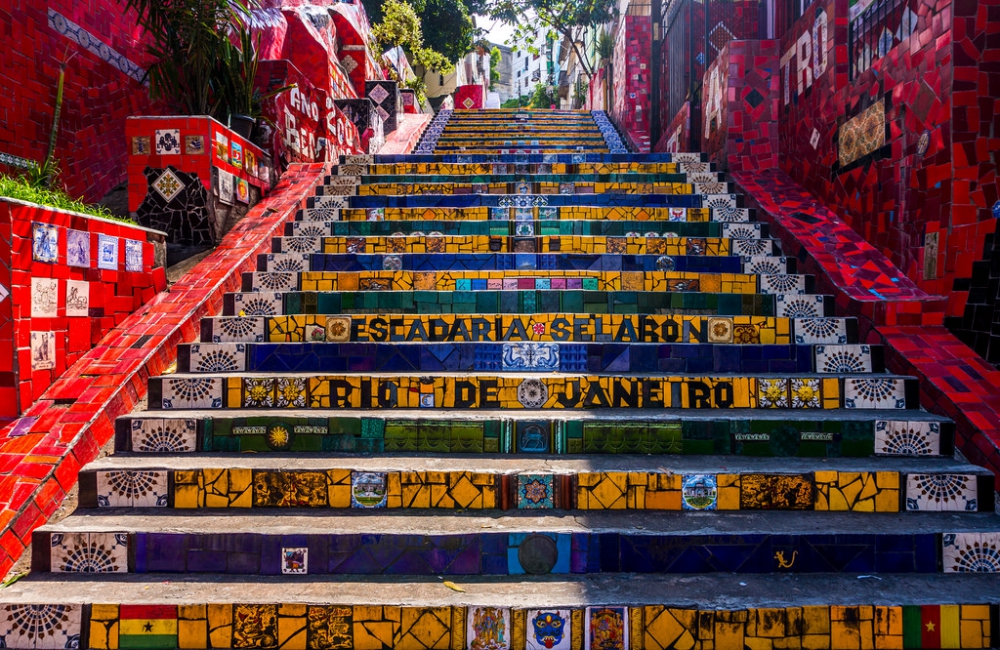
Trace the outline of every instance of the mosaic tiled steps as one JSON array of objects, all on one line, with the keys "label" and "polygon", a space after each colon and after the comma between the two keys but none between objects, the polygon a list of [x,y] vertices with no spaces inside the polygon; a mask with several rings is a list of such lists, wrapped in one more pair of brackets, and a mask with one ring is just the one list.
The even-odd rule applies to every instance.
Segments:
[{"label": "mosaic tiled steps", "polygon": [[524,377],[512,374],[458,373],[440,370],[430,377],[384,373],[345,374],[261,373],[255,377],[233,376],[229,373],[169,375],[150,379],[148,401],[150,410],[271,408],[282,409],[368,409],[547,410],[615,408],[661,409],[872,409],[896,411],[916,408],[918,386],[915,379],[890,375],[840,374],[836,376],[796,374],[791,378],[769,375],[752,376],[677,374],[630,375],[611,373],[596,375],[559,373]]},{"label": "mosaic tiled steps", "polygon": [[[547,649],[784,648],[979,647],[995,642],[1000,588],[968,573],[1000,573],[1000,542],[988,474],[954,459],[953,423],[920,410],[914,379],[887,373],[878,347],[858,338],[857,321],[834,317],[834,305],[775,246],[737,194],[581,194],[572,174],[620,173],[614,182],[639,183],[645,174],[714,174],[701,154],[537,153],[361,156],[343,160],[242,287],[225,298],[223,315],[202,321],[201,341],[183,346],[176,371],[150,380],[149,409],[116,422],[116,455],[84,471],[80,512],[38,534],[35,569],[52,573],[0,590],[0,604],[60,604],[58,625],[79,630],[81,645],[133,647],[146,622],[164,634],[157,647],[538,648],[533,609],[548,607],[569,631]],[[347,196],[358,188],[433,180],[437,189],[532,181],[528,173],[574,183],[569,194],[450,194]],[[453,133],[500,134],[537,119],[508,112],[459,111],[436,118],[420,147],[434,151]],[[555,135],[572,137],[572,121],[603,137],[599,149],[618,150],[621,142],[604,115],[547,113]],[[0,641],[13,638],[14,609],[0,616]],[[724,293],[721,274],[748,285],[753,293]],[[49,590],[70,578],[76,587],[60,599]],[[135,610],[127,605],[166,604],[178,610]],[[114,571],[93,581],[84,567]],[[661,283],[699,280],[679,291]]]},{"label": "mosaic tiled steps", "polygon": [[439,183],[431,182],[398,183],[378,182],[351,187],[339,186],[334,187],[326,186],[318,188],[318,195],[394,196],[399,195],[461,195],[478,194],[501,195],[583,195],[607,193],[612,194],[673,195],[728,195],[733,189],[732,184],[721,182],[695,183],[681,182],[644,182],[638,180],[634,182],[609,181],[605,182],[494,182],[478,184]]},{"label": "mosaic tiled steps", "polygon": [[940,463],[932,471],[909,458],[880,459],[877,464],[866,460],[828,460],[823,470],[813,472],[814,461],[787,458],[782,460],[689,456],[664,463],[663,459],[620,455],[594,459],[555,460],[524,456],[500,469],[492,459],[419,460],[411,458],[298,459],[286,462],[269,456],[236,459],[220,454],[183,456],[169,459],[123,455],[94,464],[80,474],[80,508],[260,509],[271,508],[497,510],[638,510],[675,512],[778,510],[869,513],[992,512],[993,506],[992,476],[986,471],[963,463]]},{"label": "mosaic tiled steps", "polygon": [[630,412],[628,420],[608,411],[563,411],[494,413],[456,412],[445,418],[431,418],[422,412],[401,412],[395,416],[377,411],[344,413],[329,417],[304,412],[257,409],[238,412],[175,411],[171,413],[145,412],[116,422],[115,450],[143,454],[252,451],[260,453],[313,452],[373,453],[394,452],[542,455],[547,454],[606,454],[729,455],[754,457],[863,458],[874,456],[949,457],[953,454],[954,429],[951,422],[919,411],[902,414],[857,410],[840,412],[833,420],[821,411],[735,410],[722,420],[708,411]]}]

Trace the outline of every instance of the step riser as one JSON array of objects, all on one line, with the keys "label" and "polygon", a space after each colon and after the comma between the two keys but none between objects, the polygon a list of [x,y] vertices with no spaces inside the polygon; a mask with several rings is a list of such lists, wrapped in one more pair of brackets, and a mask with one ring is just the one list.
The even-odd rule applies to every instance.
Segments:
[{"label": "step riser", "polygon": [[864,372],[885,372],[883,352],[880,346],[789,346],[785,345],[717,346],[710,344],[673,344],[599,343],[590,344],[528,343],[447,343],[410,345],[403,343],[312,343],[241,344],[183,344],[178,346],[178,373],[251,372],[255,373],[422,372],[482,372],[501,371],[507,373],[550,371],[568,373],[698,373],[778,374]]},{"label": "step riser", "polygon": [[371,535],[305,534],[282,536],[242,532],[210,534],[101,532],[52,534],[39,531],[33,535],[32,571],[74,574],[105,566],[103,573],[197,573],[243,575],[281,575],[283,548],[307,548],[309,575],[431,576],[503,576],[530,573],[538,575],[617,573],[658,574],[694,574],[733,572],[752,574],[783,573],[869,573],[926,574],[955,572],[960,564],[945,550],[942,533],[900,534],[728,534],[682,536],[607,532],[550,534],[480,532],[461,535]]},{"label": "step riser", "polygon": [[416,163],[483,164],[481,163],[518,164],[559,163],[563,164],[596,163],[709,163],[707,154],[692,152],[682,153],[659,153],[649,154],[559,153],[517,154],[497,155],[427,154],[355,155],[341,156],[340,164],[383,164]]},{"label": "step riser", "polygon": [[[254,508],[395,509],[538,511],[566,510],[582,512],[607,510],[695,512],[704,511],[732,512],[766,510],[873,513],[976,512],[994,511],[992,477],[988,475],[942,473],[909,474],[893,471],[828,471],[800,474],[681,474],[664,471],[503,474],[484,472],[444,471],[370,472],[340,468],[321,470],[272,470],[230,469],[95,471],[81,473],[79,504],[84,508],[250,509]],[[928,494],[938,486],[951,492],[943,501]]]},{"label": "step riser", "polygon": [[[593,607],[556,608],[548,604],[541,609],[440,605],[432,607],[400,607],[397,600],[368,604],[317,605],[308,600],[277,604],[245,598],[237,602],[206,598],[184,605],[145,605],[151,597],[134,604],[69,605],[62,608],[65,619],[54,638],[39,635],[39,648],[60,648],[68,637],[78,642],[80,647],[107,648],[143,647],[156,648],[285,647],[334,648],[419,648],[423,650],[453,650],[468,647],[485,648],[495,637],[496,621],[504,632],[504,647],[533,650],[547,648],[534,632],[534,620],[553,614],[561,623],[554,649],[583,648],[589,639],[610,636],[621,640],[620,649],[677,647],[662,639],[679,639],[685,647],[718,649],[756,647],[817,648],[858,648],[860,638],[870,641],[873,648],[984,648],[1000,646],[1000,613],[995,605],[970,603],[904,607],[884,605],[881,599],[844,601],[844,605],[827,605],[827,601],[842,602],[836,597],[807,606],[732,610],[676,606],[675,601],[651,595],[619,601],[612,597]],[[155,631],[165,633],[151,641],[142,629],[148,617],[155,617]],[[921,633],[927,620],[941,629],[932,636]],[[9,634],[6,647],[17,647],[21,635]],[[34,647],[34,638],[25,637],[22,647]],[[5,616],[13,605],[0,606],[0,614]]]},{"label": "step riser", "polygon": [[[296,221],[286,224],[284,237],[360,237],[392,236],[398,234],[438,232],[450,236],[521,236],[523,232],[542,236],[667,237],[674,235],[681,237],[746,239],[751,240],[768,239],[761,234],[767,230],[756,224],[751,228],[745,225],[733,228],[733,224],[684,222],[595,221],[532,222],[478,221],[384,221],[380,222],[358,221]],[[743,234],[753,235],[746,238]]]},{"label": "step riser", "polygon": [[582,197],[616,195],[689,196],[696,199],[716,195],[728,195],[736,190],[733,184],[721,182],[705,183],[663,183],[617,182],[598,183],[590,182],[563,183],[557,182],[521,183],[424,183],[376,183],[360,185],[346,184],[335,186],[317,186],[316,196],[356,196],[361,197],[384,196],[456,196],[479,195],[502,196],[512,195],[521,196],[541,196]]},{"label": "step riser", "polygon": [[300,314],[469,314],[477,313],[514,314],[572,313],[581,314],[624,314],[635,313],[668,314],[691,312],[701,315],[811,318],[832,316],[833,298],[828,296],[783,296],[751,294],[620,292],[578,291],[572,290],[526,291],[435,292],[435,291],[384,292],[269,293],[225,294],[222,316],[270,316]]},{"label": "step riser", "polygon": [[630,172],[592,173],[576,172],[523,174],[513,173],[452,174],[424,172],[396,172],[377,174],[363,172],[359,174],[346,173],[351,170],[339,169],[336,175],[327,176],[319,187],[339,187],[349,184],[360,186],[386,184],[436,183],[463,186],[469,184],[502,184],[532,187],[542,183],[573,184],[613,183],[617,182],[634,183],[660,183],[679,184],[724,182],[725,174],[718,172],[694,172],[650,173]]},{"label": "step riser", "polygon": [[258,255],[258,272],[351,272],[383,270],[417,272],[446,271],[470,272],[491,271],[581,271],[614,273],[625,272],[639,272],[648,273],[673,271],[704,273],[715,272],[752,273],[764,275],[795,275],[796,259],[769,256],[753,258],[726,256],[653,255],[562,253],[424,253],[376,254],[273,253]]},{"label": "step riser", "polygon": [[[321,417],[310,418],[274,415],[227,419],[121,418],[116,423],[116,450],[140,453],[233,452],[305,452],[384,453],[411,452],[430,454],[475,453],[525,455],[554,454],[630,454],[685,455],[707,454],[749,457],[865,458],[880,455],[938,457],[953,454],[954,425],[949,422],[862,418],[851,412],[835,419],[797,420],[792,414],[783,419],[774,411],[719,419],[692,416],[676,420],[650,421],[607,419],[583,422],[579,418],[555,420],[529,415],[521,419],[436,420],[426,419],[384,419],[359,416]],[[281,432],[292,433],[290,444]]]},{"label": "step riser", "polygon": [[366,292],[427,290],[432,291],[557,291],[562,290],[668,292],[704,292],[735,294],[781,294],[787,296],[809,294],[811,277],[785,274],[760,276],[741,273],[737,266],[743,266],[737,258],[730,258],[729,267],[735,271],[718,273],[671,271],[626,274],[620,273],[586,273],[568,274],[544,272],[539,273],[463,271],[429,272],[394,270],[379,270],[356,272],[255,273],[242,276],[242,302],[248,298],[245,294],[273,292],[307,292],[355,291]]},{"label": "step riser", "polygon": [[915,379],[895,377],[798,377],[793,379],[744,377],[602,376],[524,377],[499,375],[483,375],[461,378],[446,376],[423,378],[408,376],[367,377],[348,375],[313,377],[266,377],[255,379],[236,377],[165,377],[149,379],[149,410],[271,408],[326,409],[394,409],[525,410],[610,408],[667,409],[855,409],[901,410],[918,407],[919,386]]},{"label": "step riser", "polygon": [[[358,176],[415,175],[441,175],[461,179],[471,175],[490,176],[494,175],[589,174],[707,174],[724,175],[717,171],[714,163],[700,162],[696,163],[578,163],[574,164],[558,163],[490,163],[468,164],[438,163],[409,163],[373,165],[339,164],[334,171],[336,175]],[[326,176],[324,182],[331,177]]]},{"label": "step riser", "polygon": [[566,206],[561,208],[505,207],[479,207],[377,208],[359,209],[333,206],[332,203],[343,203],[343,197],[312,197],[306,200],[307,209],[296,213],[296,221],[365,221],[382,222],[471,220],[484,221],[540,221],[539,230],[548,222],[567,220],[661,222],[688,223],[726,223],[751,224],[766,229],[766,225],[750,221],[756,214],[751,208],[694,208],[620,207]]},{"label": "step riser", "polygon": [[548,313],[537,316],[498,316],[493,314],[425,316],[383,315],[360,316],[326,315],[263,317],[206,318],[201,320],[201,341],[205,343],[240,342],[248,343],[325,341],[336,342],[542,342],[575,343],[604,342],[637,343],[788,344],[853,344],[857,339],[857,320],[830,318],[804,320],[748,317],[718,318],[701,316],[631,315],[583,315]]},{"label": "step riser", "polygon": [[756,246],[745,240],[733,240],[717,238],[603,237],[558,237],[529,235],[525,237],[430,236],[425,234],[402,237],[323,237],[273,238],[272,253],[354,254],[377,253],[399,254],[414,253],[459,253],[526,252],[555,253],[568,251],[593,254],[724,256],[739,254],[741,247]]},{"label": "step riser", "polygon": [[314,197],[306,207],[316,207],[320,204],[333,208],[408,208],[489,207],[503,208],[560,207],[610,207],[709,208],[723,211],[728,208],[744,208],[742,195],[727,194],[707,195],[681,194],[629,194],[525,195],[516,194],[494,195],[483,193],[475,193],[463,195],[366,196],[328,196]]}]

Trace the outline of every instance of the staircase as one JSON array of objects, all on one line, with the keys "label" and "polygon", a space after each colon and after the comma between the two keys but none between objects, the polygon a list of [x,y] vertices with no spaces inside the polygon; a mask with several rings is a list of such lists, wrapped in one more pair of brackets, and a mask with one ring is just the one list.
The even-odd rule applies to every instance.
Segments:
[{"label": "staircase", "polygon": [[992,474],[955,458],[951,422],[921,410],[916,380],[887,372],[881,347],[860,341],[855,320],[836,317],[832,296],[820,295],[702,154],[629,155],[602,113],[463,111],[438,114],[414,155],[347,157],[326,180],[216,317],[203,319],[200,340],[180,347],[175,373],[149,379],[147,409],[117,421],[115,453],[84,468],[76,513],[33,534],[32,575],[0,591],[0,648],[383,648],[562,649],[983,648],[997,645],[999,581],[1000,559]]}]

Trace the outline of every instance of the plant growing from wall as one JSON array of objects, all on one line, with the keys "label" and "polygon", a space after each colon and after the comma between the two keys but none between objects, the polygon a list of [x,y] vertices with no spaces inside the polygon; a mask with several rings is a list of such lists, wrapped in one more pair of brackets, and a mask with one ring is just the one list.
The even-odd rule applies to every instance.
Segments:
[{"label": "plant growing from wall", "polygon": [[224,53],[218,62],[215,77],[216,88],[221,97],[220,102],[220,110],[230,114],[241,115],[257,120],[264,120],[274,126],[263,114],[263,101],[295,88],[298,84],[292,84],[262,92],[255,85],[258,68],[261,37],[254,38],[250,29],[245,25],[240,25],[237,30],[239,46],[234,45],[229,39],[223,49]]},{"label": "plant growing from wall", "polygon": [[220,86],[219,67],[230,53],[230,36],[233,30],[246,25],[250,9],[256,6],[256,0],[127,0],[125,8],[137,10],[138,24],[143,27],[149,40],[147,51],[154,60],[147,70],[151,98],[166,102],[172,109],[194,115],[210,115],[224,118],[226,97]]}]

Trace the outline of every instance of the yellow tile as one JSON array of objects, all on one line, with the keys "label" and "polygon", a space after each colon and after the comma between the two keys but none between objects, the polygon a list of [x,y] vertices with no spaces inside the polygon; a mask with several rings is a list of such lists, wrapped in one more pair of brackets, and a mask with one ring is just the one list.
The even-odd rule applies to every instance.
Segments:
[{"label": "yellow tile", "polygon": [[205,605],[179,605],[178,610],[178,647],[185,649],[200,649],[208,647],[208,630],[207,609]]},{"label": "yellow tile", "polygon": [[118,649],[119,636],[118,613],[119,609],[117,605],[99,604],[94,604],[91,609],[90,626],[90,647],[95,649],[108,650]]},{"label": "yellow tile", "polygon": [[240,508],[249,508],[253,506],[252,481],[252,470],[244,468],[245,469],[228,469],[228,481],[229,507]]},{"label": "yellow tile", "polygon": [[232,621],[232,605],[226,604],[207,605],[207,620],[209,632],[209,639],[212,647],[217,648],[226,648],[231,647],[233,634]]}]

